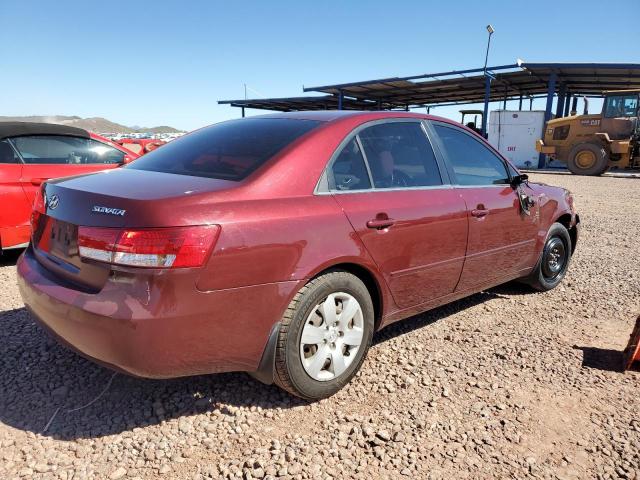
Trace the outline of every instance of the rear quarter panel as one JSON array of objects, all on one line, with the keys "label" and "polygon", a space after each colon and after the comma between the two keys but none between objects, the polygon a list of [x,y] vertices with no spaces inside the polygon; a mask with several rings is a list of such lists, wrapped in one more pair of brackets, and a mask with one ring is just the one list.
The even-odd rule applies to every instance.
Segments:
[{"label": "rear quarter panel", "polygon": [[253,285],[309,279],[324,270],[336,265],[347,263],[355,264],[369,271],[375,279],[383,298],[384,305],[393,305],[383,280],[378,274],[376,266],[333,197],[329,195],[310,195],[302,197],[293,197],[260,201],[250,201],[234,202],[221,208],[230,213],[228,217],[219,216],[215,223],[221,224],[221,232],[210,259],[198,278],[197,286],[200,291],[207,291]]}]

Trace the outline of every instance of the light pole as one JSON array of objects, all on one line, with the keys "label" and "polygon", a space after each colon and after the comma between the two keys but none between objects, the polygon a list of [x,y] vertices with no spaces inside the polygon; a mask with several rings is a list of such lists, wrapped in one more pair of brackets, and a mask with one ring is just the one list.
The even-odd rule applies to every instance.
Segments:
[{"label": "light pole", "polygon": [[487,24],[486,28],[489,34],[485,58],[484,68],[484,72],[486,75],[486,69],[488,60],[488,56],[490,47],[491,37],[495,30],[491,24]]},{"label": "light pole", "polygon": [[490,95],[491,82],[492,76],[487,74],[487,66],[491,37],[495,30],[491,24],[486,26],[488,33],[489,33],[484,66],[483,70],[485,78],[485,93],[482,123],[481,131],[484,138],[487,138],[488,109],[489,105]]}]

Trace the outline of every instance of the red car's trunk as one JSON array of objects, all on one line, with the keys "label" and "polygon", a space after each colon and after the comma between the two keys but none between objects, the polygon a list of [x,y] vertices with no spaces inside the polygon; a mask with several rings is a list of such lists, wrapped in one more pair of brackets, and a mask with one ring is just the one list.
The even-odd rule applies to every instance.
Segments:
[{"label": "red car's trunk", "polygon": [[59,180],[46,184],[43,191],[46,208],[34,216],[32,247],[39,262],[53,274],[66,280],[78,288],[89,291],[100,291],[113,268],[112,264],[84,258],[80,255],[78,239],[79,227],[101,227],[115,230],[134,229],[142,230],[207,224],[203,214],[206,203],[201,194],[227,190],[237,185],[236,182],[136,170],[119,169],[98,174]]}]

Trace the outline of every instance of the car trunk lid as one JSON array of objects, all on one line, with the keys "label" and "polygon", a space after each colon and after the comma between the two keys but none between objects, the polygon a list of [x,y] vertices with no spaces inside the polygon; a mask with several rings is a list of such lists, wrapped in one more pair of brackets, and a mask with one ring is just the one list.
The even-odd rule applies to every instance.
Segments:
[{"label": "car trunk lid", "polygon": [[[43,202],[34,222],[32,244],[36,258],[46,268],[57,276],[78,287],[90,291],[100,291],[114,267],[110,264],[82,258],[79,251],[78,232],[80,227],[97,227],[119,229],[147,229],[207,224],[207,220],[201,212],[203,208],[191,208],[204,203],[204,194],[228,189],[238,184],[234,182],[145,171],[121,169],[97,174],[53,181],[45,184],[41,193]],[[176,216],[175,211],[183,212]]]}]

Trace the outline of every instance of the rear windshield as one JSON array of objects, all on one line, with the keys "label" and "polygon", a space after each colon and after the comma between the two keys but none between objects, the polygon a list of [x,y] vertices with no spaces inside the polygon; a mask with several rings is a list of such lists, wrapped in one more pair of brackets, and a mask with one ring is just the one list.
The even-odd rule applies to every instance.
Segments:
[{"label": "rear windshield", "polygon": [[295,140],[319,125],[319,121],[292,119],[252,118],[228,121],[207,127],[173,141],[143,156],[125,167],[134,169],[238,181],[243,179]]}]

